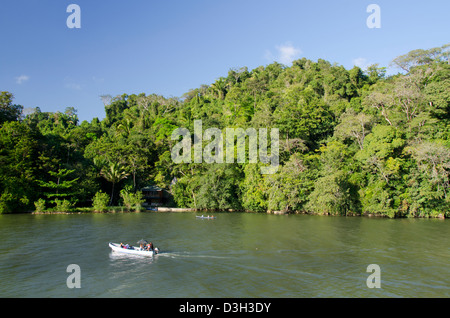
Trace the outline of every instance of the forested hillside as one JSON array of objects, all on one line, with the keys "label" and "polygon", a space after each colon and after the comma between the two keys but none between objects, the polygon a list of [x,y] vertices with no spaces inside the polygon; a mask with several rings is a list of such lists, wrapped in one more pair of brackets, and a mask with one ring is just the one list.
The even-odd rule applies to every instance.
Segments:
[{"label": "forested hillside", "polygon": [[[24,117],[23,106],[14,104],[13,92],[0,92],[0,213],[11,213],[34,210],[38,198],[49,208],[64,201],[70,206],[91,206],[94,195],[100,191],[107,193],[111,205],[121,204],[120,190],[135,191],[152,183],[170,191],[175,206],[203,209],[232,209],[258,212],[279,211],[345,215],[374,214],[396,217],[450,216],[450,70],[448,45],[427,50],[416,50],[396,58],[392,62],[401,72],[394,76],[386,76],[384,67],[373,65],[363,71],[358,66],[349,70],[320,59],[316,62],[304,58],[297,60],[289,67],[276,63],[249,70],[245,67],[233,69],[213,83],[193,89],[180,98],[167,98],[152,94],[104,96],[106,118],[80,122],[73,107],[57,113],[42,112],[38,107]],[[262,163],[176,164],[171,160],[171,150],[176,142],[171,140],[173,130],[182,126],[194,133],[194,120],[202,120],[203,128],[278,128],[280,135],[280,166],[276,174],[261,175],[259,167]]]}]

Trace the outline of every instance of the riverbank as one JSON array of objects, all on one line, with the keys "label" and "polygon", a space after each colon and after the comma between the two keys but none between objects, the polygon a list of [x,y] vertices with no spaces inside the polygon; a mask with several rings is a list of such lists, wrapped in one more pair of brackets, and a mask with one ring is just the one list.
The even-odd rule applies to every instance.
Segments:
[{"label": "riverbank", "polygon": [[[325,213],[315,213],[294,211],[296,212],[277,211],[257,212],[251,211],[227,209],[229,210],[213,210],[203,209],[185,208],[163,207],[158,207],[152,210],[142,209],[137,211],[133,210],[128,210],[122,206],[113,206],[115,207],[110,207],[105,211],[100,212],[96,211],[92,208],[76,208],[70,211],[65,212],[61,211],[55,211],[51,210],[38,212],[34,211],[29,213],[38,215],[53,214],[72,214],[95,213],[203,213],[263,213],[277,215],[287,215],[298,214],[309,215],[332,216],[360,217],[381,218],[389,218],[387,215],[368,213],[359,214],[350,212],[344,215],[340,215]],[[449,217],[442,213],[440,213],[435,215],[401,216],[397,216],[393,218],[435,218],[444,220]]]},{"label": "riverbank", "polygon": [[[313,215],[336,216],[362,217],[375,217],[388,218],[388,216],[380,214],[366,213],[361,214],[349,212],[344,215],[340,215],[325,213],[314,213],[294,211],[295,212],[285,211],[267,211],[266,214],[283,215],[296,214]],[[241,213],[258,213],[258,212],[242,210],[233,210],[231,209],[218,211],[214,210],[186,208],[158,207],[155,212],[167,212],[171,213],[190,212],[200,212],[211,213],[218,212]],[[414,216],[414,218],[433,218],[444,219],[446,218],[444,212],[434,216]],[[408,216],[398,217],[396,218],[403,218]],[[264,213],[263,211],[259,213]]]}]

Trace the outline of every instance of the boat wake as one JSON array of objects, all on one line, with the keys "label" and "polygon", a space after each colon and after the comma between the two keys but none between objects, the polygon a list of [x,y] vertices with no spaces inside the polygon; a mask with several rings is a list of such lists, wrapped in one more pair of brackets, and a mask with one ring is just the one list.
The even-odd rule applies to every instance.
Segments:
[{"label": "boat wake", "polygon": [[221,259],[225,259],[230,257],[223,256],[207,255],[188,252],[159,252],[158,257],[178,258],[204,258]]}]

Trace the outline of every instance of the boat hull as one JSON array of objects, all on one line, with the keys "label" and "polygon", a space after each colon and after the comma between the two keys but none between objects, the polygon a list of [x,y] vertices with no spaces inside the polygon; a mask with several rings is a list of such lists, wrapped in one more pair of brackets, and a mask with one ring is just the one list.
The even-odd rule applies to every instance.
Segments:
[{"label": "boat hull", "polygon": [[154,251],[150,251],[140,250],[140,248],[136,248],[128,249],[120,247],[120,244],[110,242],[109,245],[110,248],[115,252],[126,254],[139,255],[150,257],[151,257],[154,255]]}]

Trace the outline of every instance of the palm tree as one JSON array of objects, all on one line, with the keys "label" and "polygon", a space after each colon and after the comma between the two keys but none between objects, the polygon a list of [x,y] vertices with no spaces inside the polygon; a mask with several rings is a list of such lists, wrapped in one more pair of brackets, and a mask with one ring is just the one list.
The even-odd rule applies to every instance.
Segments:
[{"label": "palm tree", "polygon": [[110,163],[109,167],[106,168],[108,169],[102,169],[100,173],[106,180],[112,183],[112,189],[110,201],[109,205],[111,205],[113,201],[114,189],[115,184],[126,178],[129,174],[125,171],[122,164],[118,163]]},{"label": "palm tree", "polygon": [[217,93],[218,97],[223,100],[225,97],[226,92],[227,88],[227,84],[225,78],[222,77],[218,79],[217,78],[216,82],[211,85],[213,92]]},{"label": "palm tree", "polygon": [[123,135],[121,136],[127,137],[130,133],[133,126],[131,121],[128,117],[125,121],[126,122],[120,123],[117,127],[117,133]]}]

